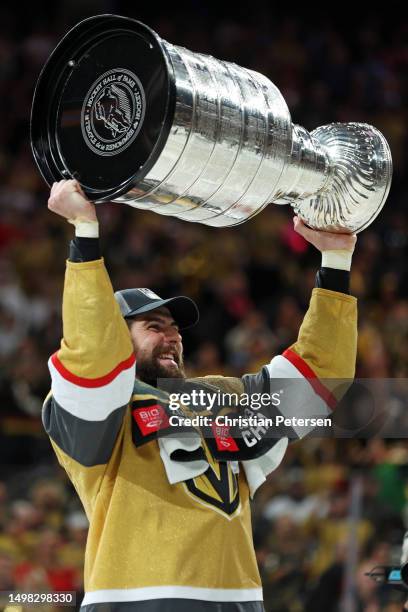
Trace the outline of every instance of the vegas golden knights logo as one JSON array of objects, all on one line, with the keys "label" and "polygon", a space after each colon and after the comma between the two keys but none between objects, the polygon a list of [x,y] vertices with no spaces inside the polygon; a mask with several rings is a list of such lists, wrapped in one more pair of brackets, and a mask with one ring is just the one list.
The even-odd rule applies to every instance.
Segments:
[{"label": "vegas golden knights logo", "polygon": [[240,503],[238,480],[237,476],[232,470],[229,462],[218,462],[214,460],[205,444],[204,445],[207,459],[209,463],[209,467],[205,473],[193,479],[187,480],[185,484],[190,494],[202,502],[213,507],[229,516],[233,515],[238,510]]}]

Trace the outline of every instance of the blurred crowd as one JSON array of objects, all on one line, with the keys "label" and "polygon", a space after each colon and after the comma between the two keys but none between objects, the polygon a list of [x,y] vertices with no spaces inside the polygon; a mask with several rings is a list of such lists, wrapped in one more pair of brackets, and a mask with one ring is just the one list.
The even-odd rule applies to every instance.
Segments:
[{"label": "blurred crowd", "polygon": [[[351,292],[359,298],[359,335],[357,376],[371,379],[408,378],[408,218],[406,211],[408,120],[408,22],[394,17],[391,26],[375,15],[353,24],[328,16],[317,19],[272,12],[267,2],[254,1],[252,17],[225,8],[211,9],[211,3],[190,2],[178,13],[137,8],[129,2],[40,3],[35,17],[16,7],[15,14],[0,8],[0,538],[0,591],[32,586],[81,592],[83,552],[87,523],[74,492],[56,463],[40,422],[41,405],[50,385],[46,359],[58,348],[61,335],[61,301],[65,260],[73,228],[46,210],[47,188],[32,160],[29,142],[29,113],[34,84],[42,66],[58,40],[78,19],[96,13],[111,12],[140,18],[171,42],[249,67],[268,76],[283,93],[295,122],[309,129],[335,121],[363,121],[377,126],[389,140],[394,160],[394,181],[387,204],[375,223],[359,235],[352,270]],[[290,207],[270,206],[253,220],[237,228],[218,230],[132,209],[117,203],[99,206],[103,253],[115,289],[135,286],[152,288],[161,295],[187,294],[200,303],[201,323],[184,336],[188,373],[237,375],[254,371],[294,341],[306,310],[320,255],[293,231]],[[376,565],[396,563],[408,509],[406,491],[408,446],[405,440],[309,440],[292,446],[282,465],[254,501],[254,535],[265,588],[266,612],[338,611],[353,590],[357,608],[342,608],[347,612],[400,611],[401,592],[378,586],[363,574]],[[404,402],[393,403],[393,411],[403,411]],[[354,506],[357,518],[350,521]]]}]

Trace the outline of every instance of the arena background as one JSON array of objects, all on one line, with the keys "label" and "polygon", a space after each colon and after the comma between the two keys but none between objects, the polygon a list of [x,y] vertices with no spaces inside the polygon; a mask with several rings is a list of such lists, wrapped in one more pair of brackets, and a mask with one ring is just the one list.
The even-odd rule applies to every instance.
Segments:
[{"label": "arena background", "polygon": [[[283,92],[294,121],[310,129],[334,121],[362,121],[374,124],[387,136],[393,154],[395,173],[389,200],[377,221],[359,236],[352,271],[352,293],[359,298],[359,343],[357,375],[366,378],[404,378],[408,375],[407,220],[406,210],[408,23],[395,13],[365,13],[362,7],[319,15],[308,7],[296,14],[283,5],[254,0],[242,10],[237,4],[197,1],[147,7],[131,1],[42,3],[0,8],[0,590],[25,588],[81,591],[86,521],[72,487],[56,463],[40,423],[41,404],[49,385],[47,358],[58,347],[61,334],[61,299],[65,257],[72,228],[46,210],[47,188],[34,165],[29,144],[29,114],[34,83],[47,56],[66,30],[83,17],[106,12],[128,15],[144,21],[171,42],[255,69],[267,75]],[[240,374],[256,370],[294,340],[307,305],[319,261],[318,253],[293,232],[290,207],[270,207],[238,229],[216,230],[113,204],[99,207],[104,253],[115,289],[131,286],[151,287],[164,296],[182,292],[199,301],[201,324],[184,337],[189,374]],[[406,489],[407,441],[374,439],[362,440],[311,440],[292,445],[282,465],[257,494],[253,507],[253,523],[258,559],[263,578],[266,612],[400,611],[403,593],[375,585],[363,573],[375,565],[398,561],[404,525],[408,520]]]}]

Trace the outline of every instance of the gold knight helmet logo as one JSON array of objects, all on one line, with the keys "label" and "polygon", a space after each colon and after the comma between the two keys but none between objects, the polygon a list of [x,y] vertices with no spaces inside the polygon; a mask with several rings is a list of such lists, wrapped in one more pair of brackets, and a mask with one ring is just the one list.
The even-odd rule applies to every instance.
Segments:
[{"label": "gold knight helmet logo", "polygon": [[209,466],[205,473],[193,479],[186,481],[184,485],[189,495],[205,505],[209,506],[225,514],[230,518],[240,511],[240,500],[237,473],[236,475],[232,469],[231,462],[219,462],[214,459],[204,441],[203,444]]}]

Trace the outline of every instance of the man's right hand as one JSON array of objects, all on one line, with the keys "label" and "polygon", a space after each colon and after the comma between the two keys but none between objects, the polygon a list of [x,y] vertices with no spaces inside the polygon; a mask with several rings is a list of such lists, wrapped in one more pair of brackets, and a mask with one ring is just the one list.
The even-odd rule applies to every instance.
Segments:
[{"label": "man's right hand", "polygon": [[75,180],[62,180],[53,184],[48,202],[48,208],[71,222],[86,222],[90,223],[97,222],[97,218],[95,205],[87,199],[81,188],[80,184]]}]

